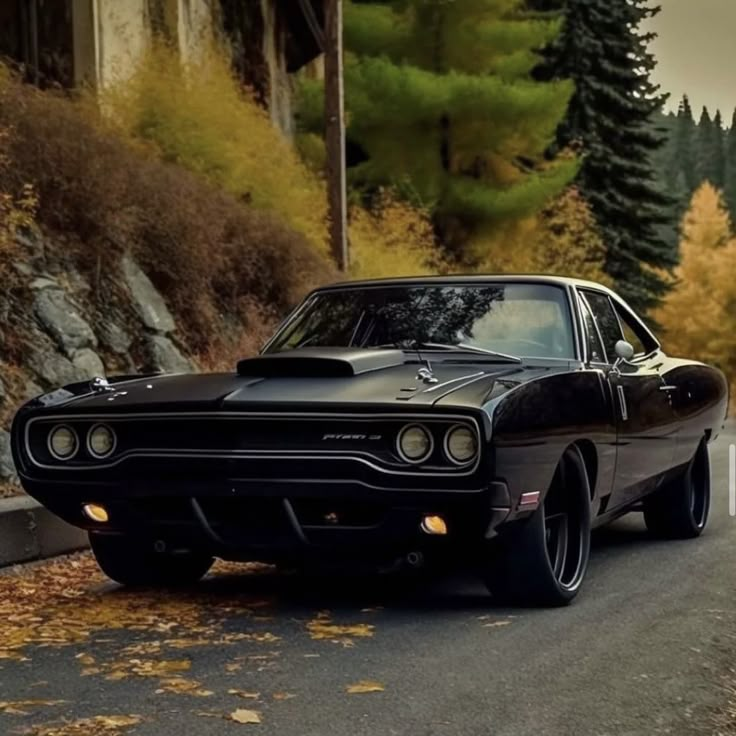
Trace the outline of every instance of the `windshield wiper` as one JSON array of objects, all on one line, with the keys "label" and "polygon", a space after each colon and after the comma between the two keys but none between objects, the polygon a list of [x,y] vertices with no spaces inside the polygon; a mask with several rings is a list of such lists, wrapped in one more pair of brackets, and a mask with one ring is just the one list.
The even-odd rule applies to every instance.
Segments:
[{"label": "windshield wiper", "polygon": [[456,351],[470,352],[489,356],[506,361],[521,364],[523,360],[516,356],[463,343],[455,344],[449,344],[429,342],[419,342],[415,341],[409,345],[410,348],[417,349]]}]

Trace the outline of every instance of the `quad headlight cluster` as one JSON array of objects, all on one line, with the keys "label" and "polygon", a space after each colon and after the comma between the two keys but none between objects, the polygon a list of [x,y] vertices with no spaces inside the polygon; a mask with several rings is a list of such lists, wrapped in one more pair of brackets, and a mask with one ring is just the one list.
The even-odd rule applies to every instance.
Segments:
[{"label": "quad headlight cluster", "polygon": [[[397,437],[397,451],[402,460],[410,464],[419,465],[424,463],[430,459],[434,453],[435,447],[434,435],[428,428],[421,424],[410,424],[402,428]],[[477,436],[470,428],[464,425],[455,425],[446,430],[443,439],[443,453],[446,460],[457,466],[464,466],[476,459],[479,450]]]},{"label": "quad headlight cluster", "polygon": [[[56,425],[48,433],[47,444],[49,452],[54,459],[61,461],[71,460],[77,456],[82,446],[78,432],[75,428],[67,425]],[[114,453],[117,443],[117,438],[113,429],[105,424],[97,424],[89,428],[86,434],[85,450],[88,456],[95,460],[103,460]]]}]

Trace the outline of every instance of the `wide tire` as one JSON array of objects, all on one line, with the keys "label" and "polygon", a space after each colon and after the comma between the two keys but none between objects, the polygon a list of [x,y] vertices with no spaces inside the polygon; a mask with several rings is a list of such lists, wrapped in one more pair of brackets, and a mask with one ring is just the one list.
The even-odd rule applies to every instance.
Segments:
[{"label": "wide tire", "polygon": [[707,444],[704,439],[684,473],[644,500],[644,517],[648,530],[655,536],[668,539],[692,539],[700,536],[707,525],[711,503],[711,478],[709,452]]},{"label": "wide tire", "polygon": [[579,450],[572,446],[563,455],[545,500],[530,518],[514,523],[489,545],[486,551],[488,559],[484,566],[483,577],[495,600],[516,605],[551,607],[568,605],[577,595],[587,571],[590,549],[591,499],[589,480],[583,459]]},{"label": "wide tire", "polygon": [[213,558],[203,553],[187,552],[173,554],[161,553],[154,550],[153,545],[147,545],[139,540],[122,535],[110,535],[90,533],[89,538],[92,550],[99,566],[108,577],[122,585],[134,587],[179,587],[195,583],[205,575],[213,564]]}]

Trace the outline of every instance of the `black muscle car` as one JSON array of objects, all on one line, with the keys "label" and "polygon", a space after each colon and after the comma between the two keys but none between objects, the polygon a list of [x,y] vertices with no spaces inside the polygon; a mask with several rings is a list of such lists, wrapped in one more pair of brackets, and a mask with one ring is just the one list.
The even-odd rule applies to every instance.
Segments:
[{"label": "black muscle car", "polygon": [[596,284],[554,277],[485,276],[408,279],[342,284],[316,290],[288,317],[258,357],[242,360],[233,373],[126,377],[75,384],[32,400],[17,413],[12,432],[14,457],[25,490],[62,518],[87,531],[101,569],[123,584],[174,584],[197,580],[216,557],[299,565],[312,561],[388,565],[401,560],[411,565],[451,557],[480,572],[496,598],[530,604],[561,605],[575,598],[587,570],[591,530],[633,510],[641,510],[651,533],[670,538],[698,537],[707,523],[710,501],[708,445],[723,427],[728,401],[727,381],[719,371],[698,362],[669,358],[646,326],[616,294]]}]

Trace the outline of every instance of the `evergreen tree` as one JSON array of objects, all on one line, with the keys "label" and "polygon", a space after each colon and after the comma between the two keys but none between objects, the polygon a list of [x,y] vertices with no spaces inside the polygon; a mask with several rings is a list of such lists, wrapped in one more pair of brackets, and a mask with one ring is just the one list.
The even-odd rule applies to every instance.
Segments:
[{"label": "evergreen tree", "polygon": [[[654,35],[639,32],[641,23],[659,12],[659,8],[650,8],[644,0],[567,0],[564,4],[564,28],[559,37],[545,52],[545,61],[535,74],[540,79],[571,78],[577,86],[566,117],[558,132],[558,146],[580,145],[585,158],[578,176],[578,185],[592,208],[607,246],[606,271],[614,280],[620,292],[635,306],[643,310],[655,305],[666,291],[666,283],[652,267],[672,267],[677,261],[676,251],[661,235],[662,227],[672,222],[671,200],[657,188],[652,156],[663,145],[663,137],[652,125],[653,116],[661,109],[666,98],[649,79],[656,62],[647,48]],[[531,0],[534,10],[549,10],[549,2]]]},{"label": "evergreen tree", "polygon": [[[548,162],[544,155],[567,108],[573,86],[567,80],[544,83],[533,80],[530,73],[539,60],[536,50],[548,44],[560,30],[558,20],[532,17],[521,12],[522,0],[396,0],[389,2],[347,2],[345,6],[345,41],[347,53],[345,79],[351,183],[370,192],[388,184],[431,208],[441,238],[457,257],[471,265],[479,262],[478,242],[503,223],[533,214],[564,189],[577,172],[577,162],[572,155]],[[322,90],[313,83],[303,83],[302,124],[311,129],[319,128]]]},{"label": "evergreen tree", "polygon": [[717,112],[715,118],[711,119],[708,108],[704,106],[698,125],[696,142],[697,164],[697,174],[698,182],[708,181],[717,188],[723,188],[725,181],[725,165],[723,131],[721,113]]},{"label": "evergreen tree", "polygon": [[672,138],[672,157],[668,163],[668,183],[679,186],[683,184],[687,195],[687,201],[682,211],[684,212],[692,194],[699,184],[694,152],[696,126],[688,96],[686,94],[680,103],[677,114],[676,124]]},{"label": "evergreen tree", "polygon": [[725,173],[725,186],[724,188],[726,201],[730,209],[732,219],[736,222],[736,109],[733,115],[732,123],[727,135],[725,147],[726,170]]}]

